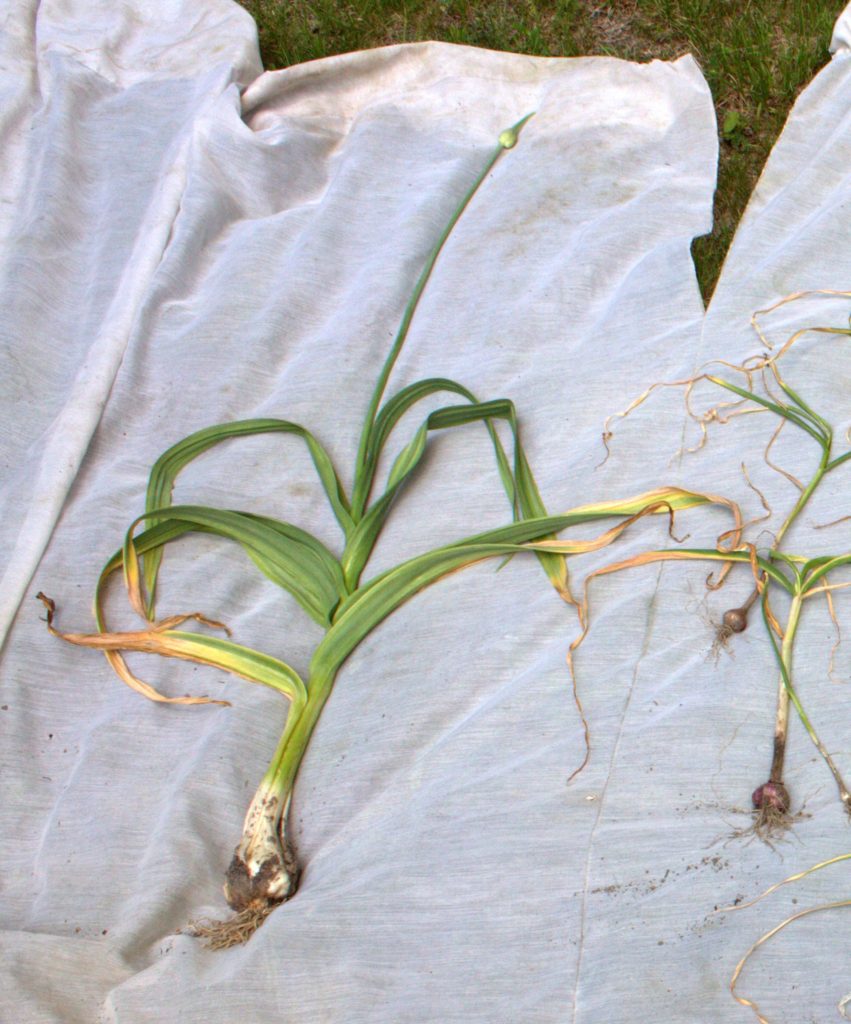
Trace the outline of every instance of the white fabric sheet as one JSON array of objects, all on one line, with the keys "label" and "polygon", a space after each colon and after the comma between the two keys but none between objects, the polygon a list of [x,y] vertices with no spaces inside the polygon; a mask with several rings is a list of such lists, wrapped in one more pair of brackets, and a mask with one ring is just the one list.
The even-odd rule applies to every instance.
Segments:
[{"label": "white fabric sheet", "polygon": [[[748,795],[768,770],[776,670],[758,629],[714,664],[711,619],[748,591],[744,578],[705,601],[704,568],[654,567],[608,578],[594,589],[595,626],[576,663],[593,741],[589,767],[568,785],[584,747],[564,660],[577,626],[532,559],[460,573],[417,597],[380,627],[346,664],[301,769],[290,820],[305,871],[298,897],[275,912],[247,946],[212,955],[180,930],[191,917],[222,914],[221,877],[284,718],[274,694],[185,664],[141,662],[139,672],[169,691],[224,695],[232,709],[156,707],[119,685],[97,654],[65,646],[47,635],[34,594],[43,589],[59,602],[61,627],[87,629],[96,574],[142,506],[147,470],[162,449],[195,429],[225,420],[270,414],[304,423],[327,445],[347,485],[364,406],[424,257],[503,129],[535,109],[517,148],[501,160],[452,235],[425,294],[392,384],[441,375],[517,404],[531,461],[550,511],[674,483],[732,494],[751,515],[760,507],[739,473],[741,457],[780,510],[791,490],[759,463],[761,422],[730,424],[699,457],[671,458],[692,435],[678,395],[668,392],[619,428],[611,458],[600,468],[602,420],[653,381],[687,376],[707,357],[752,352],[749,312],[798,287],[844,287],[850,279],[847,16],[836,30],[837,55],[803,95],[758,187],[705,322],[688,246],[710,228],[717,141],[711,95],[693,59],[640,66],[610,59],[548,60],[435,44],[392,47],[261,75],[251,19],[225,0],[114,5],[56,1],[13,5],[3,28],[2,96],[2,554],[3,959],[0,1019],[19,1022],[459,1022],[734,1024],[748,1015],[730,999],[726,982],[740,954],[792,904],[842,894],[841,868],[750,912],[712,917],[710,912],[848,845],[831,782],[798,728],[789,746],[789,783],[810,814],[778,850],[729,837],[748,822]],[[228,621],[237,639],[305,668],[320,631],[225,542],[194,537],[167,553],[158,611],[202,611]],[[383,534],[370,570],[509,518],[484,430],[440,436]],[[254,438],[208,453],[181,476],[176,499],[279,515],[340,546],[306,454],[293,439]],[[837,922],[813,916],[761,953],[744,984],[778,1020],[831,1020],[850,946]],[[813,613],[801,638],[802,689],[833,750],[843,751],[844,689],[824,683],[828,618]],[[843,420],[837,365],[801,357],[809,391],[834,395],[833,414]],[[663,524],[643,524],[619,546],[622,555],[666,542]],[[693,541],[709,544],[726,520],[709,512],[687,517]],[[116,589],[111,621],[128,629],[134,622]],[[840,508],[838,484],[812,520]],[[813,454],[790,439],[792,463]]]}]

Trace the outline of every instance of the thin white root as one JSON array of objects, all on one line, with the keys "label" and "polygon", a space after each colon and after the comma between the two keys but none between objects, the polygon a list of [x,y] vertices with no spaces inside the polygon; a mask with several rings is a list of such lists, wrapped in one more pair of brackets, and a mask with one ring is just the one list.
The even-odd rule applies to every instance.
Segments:
[{"label": "thin white root", "polygon": [[189,928],[190,934],[202,940],[203,945],[210,950],[221,950],[246,943],[260,927],[275,908],[275,904],[269,904],[264,907],[250,907],[225,920],[204,919],[190,922]]}]

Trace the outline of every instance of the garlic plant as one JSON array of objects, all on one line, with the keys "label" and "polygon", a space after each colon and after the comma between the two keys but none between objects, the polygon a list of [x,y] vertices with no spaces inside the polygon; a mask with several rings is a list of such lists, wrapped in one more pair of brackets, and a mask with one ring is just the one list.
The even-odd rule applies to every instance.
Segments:
[{"label": "garlic plant", "polygon": [[[817,327],[797,331],[780,349],[755,356],[741,364],[719,363],[740,376],[741,383],[713,373],[703,373],[687,380],[651,386],[623,412],[607,420],[603,435],[607,448],[612,436],[611,420],[628,415],[661,386],[685,386],[688,409],[703,431],[699,447],[705,442],[707,424],[757,412],[769,411],[780,420],[764,452],[767,462],[794,483],[800,494],[767,548],[759,549],[752,543],[724,545],[715,549],[679,549],[671,551],[651,551],[597,571],[594,576],[654,561],[690,559],[721,562],[728,567],[741,562],[753,576],[755,590],[743,607],[726,611],[721,632],[722,640],[746,628],[748,608],[759,599],[769,640],[776,655],[779,671],[773,754],[768,780],[754,790],[752,798],[756,813],[756,830],[765,834],[789,824],[790,799],[783,778],[790,701],[836,782],[842,804],[851,815],[851,794],[835,762],[816,732],[792,682],[794,645],[804,601],[818,595],[825,596],[835,621],[832,592],[846,584],[830,584],[828,575],[851,562],[851,553],[811,558],[786,552],[783,547],[787,535],[826,476],[851,458],[851,448],[836,453],[833,427],[785,381],[777,364],[799,338],[809,332],[851,336],[851,328]],[[818,445],[819,459],[806,485],[769,461],[768,452],[780,432],[789,423],[806,434]],[[699,417],[691,412],[690,400],[696,383],[705,381],[735,395],[735,401],[716,405]],[[788,594],[789,604],[785,622],[781,624],[772,608],[771,595],[776,588]],[[797,294],[753,315],[761,340],[768,344],[755,318],[807,293]],[[772,394],[767,375],[782,392],[782,397]]]},{"label": "garlic plant", "polygon": [[[54,603],[43,595],[50,629],[69,642],[102,650],[120,679],[150,699],[170,703],[206,703],[209,698],[168,698],[132,673],[121,652],[140,651],[211,665],[278,690],[289,703],[280,741],[246,815],[244,829],[227,872],[225,894],[236,915],[233,919],[197,927],[213,948],[244,941],[275,906],[295,894],[300,869],[287,827],[287,814],[300,763],[342,664],[372,629],[417,592],[455,571],[489,558],[535,553],[557,594],[572,605],[565,557],[603,548],[644,515],[667,514],[711,503],[724,505],[733,513],[732,544],[740,542],[739,509],[722,498],[667,487],[622,500],[583,506],[558,516],[547,513],[523,448],[514,407],[506,398],[480,402],[469,389],[451,379],[436,377],[409,384],[385,400],[387,385],[430,273],[450,232],[501,155],[514,147],[527,117],[505,132],[470,190],[462,199],[423,268],[369,402],[358,447],[351,494],[347,495],[327,451],[314,435],[296,423],[273,419],[255,419],[205,428],[170,447],[151,470],[144,513],[129,526],[123,546],[104,567],[96,591],[96,634],[60,633],[53,627]],[[326,632],[313,654],[305,681],[285,662],[227,639],[178,628],[191,619],[214,627],[221,625],[198,614],[155,619],[156,583],[164,547],[190,531],[199,531],[236,541],[264,575],[287,591]],[[491,436],[496,463],[513,518],[510,523],[425,553],[364,581],[368,560],[397,495],[416,472],[431,433],[475,423],[483,424]],[[325,494],[342,531],[342,546],[337,554],[300,527],[251,512],[169,504],[176,475],[193,459],[224,440],[268,433],[292,434],[306,444]],[[382,494],[373,495],[378,464],[387,442],[403,416],[425,397],[447,394],[451,403],[428,414],[395,459]],[[107,627],[103,606],[105,584],[121,568],[131,604],[146,625],[136,632],[111,632]],[[615,519],[617,523],[588,540],[558,540],[555,535],[569,527]],[[509,457],[497,431],[499,420],[509,427],[513,450]]]},{"label": "garlic plant", "polygon": [[[724,641],[747,627],[747,610],[759,599],[765,626],[779,669],[773,750],[768,780],[752,792],[756,833],[768,838],[791,825],[791,799],[783,779],[790,702],[835,781],[844,810],[851,815],[851,793],[834,759],[817,734],[793,683],[793,655],[804,606],[811,597],[824,596],[832,619],[838,630],[833,594],[850,585],[848,579],[833,583],[831,574],[851,563],[851,552],[808,557],[783,550],[787,535],[827,475],[851,460],[851,446],[837,452],[833,427],[782,376],[777,363],[801,337],[809,333],[851,337],[851,327],[810,327],[797,331],[775,352],[759,327],[758,317],[783,305],[815,294],[851,298],[850,292],[821,291],[796,293],[753,315],[752,322],[767,351],[738,365],[720,364],[738,374],[740,383],[710,372],[671,384],[687,388],[687,408],[694,386],[702,379],[733,394],[736,400],[712,407],[697,419],[702,431],[701,448],[706,439],[707,424],[766,410],[780,420],[765,449],[765,461],[793,484],[800,494],[774,536],[770,546],[759,551],[754,544],[733,544],[723,549],[685,549],[651,552],[603,568],[592,576],[658,560],[695,559],[745,565],[754,579],[754,592],[742,608],[727,611],[719,634]],[[770,461],[768,453],[780,432],[788,423],[806,434],[817,445],[818,459],[806,484]],[[803,909],[789,916],[754,942],[737,964],[730,982],[730,991],[738,1003],[751,1010],[761,1024],[770,1024],[756,1002],[736,992],[745,965],[758,949],[793,922],[817,912],[851,906],[851,900],[843,899]],[[781,887],[837,863],[851,859],[851,854],[839,854],[776,883],[756,899],[718,911],[727,913],[745,909]],[[611,420],[631,414],[659,385],[651,386],[625,410],[607,421],[603,435],[606,446],[611,439]],[[785,621],[780,621],[772,606],[772,592],[786,593]],[[851,995],[837,1005],[843,1018]],[[782,397],[773,394],[769,380],[782,391]],[[851,430],[845,444],[851,444]]]}]

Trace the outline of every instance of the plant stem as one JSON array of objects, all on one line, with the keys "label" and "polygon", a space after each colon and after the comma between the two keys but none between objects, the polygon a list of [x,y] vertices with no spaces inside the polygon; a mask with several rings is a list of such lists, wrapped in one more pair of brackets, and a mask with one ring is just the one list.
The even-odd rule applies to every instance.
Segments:
[{"label": "plant stem", "polygon": [[[805,594],[798,590],[793,598],[780,653],[781,677],[778,695],[774,755],[772,763],[772,782],[781,780],[788,722],[788,707],[791,700],[812,741],[825,761],[837,784],[841,800],[847,812],[851,815],[851,794],[835,762],[815,731],[791,683],[792,659],[793,646],[802,604]],[[831,437],[824,444],[819,466],[778,532],[771,554],[778,551],[785,534],[805,507],[823,478],[838,462],[831,462]],[[775,780],[775,772],[779,773]]]},{"label": "plant stem", "polygon": [[[798,589],[793,596],[779,655],[781,673],[778,688],[773,754],[769,782],[783,786],[783,771],[787,738],[790,699],[794,699],[796,710],[814,742],[822,753],[840,785],[841,796],[844,803],[847,795],[830,758],[814,731],[791,685],[794,641],[799,621],[804,594]],[[768,557],[773,558],[780,549],[784,536],[806,506],[828,469],[830,456],[830,444],[823,445],[822,456],[818,468],[779,530]],[[759,588],[755,588],[746,608],[756,599]]]},{"label": "plant stem", "polygon": [[825,447],[818,467],[812,479],[800,495],[798,500],[777,533],[775,541],[771,551],[772,554],[779,549],[785,535],[804,508],[826,473],[830,468],[830,447]]},{"label": "plant stem", "polygon": [[791,677],[792,653],[795,633],[797,629],[801,606],[806,594],[802,591],[796,593],[793,597],[782,646],[779,651],[774,643],[781,670],[781,681],[778,696],[778,707],[775,732],[775,747],[771,781],[775,782],[775,768],[778,764],[781,772],[785,747],[789,700],[793,705],[808,734],[830,770],[837,784],[841,801],[851,815],[851,794],[835,762],[816,732],[793,686]]},{"label": "plant stem", "polygon": [[793,649],[796,630],[798,625],[803,598],[802,594],[795,594],[792,600],[780,654],[781,664],[785,671],[781,671],[778,690],[773,755],[769,780],[777,784],[782,784],[783,769],[787,736],[790,693],[786,680],[791,678]]},{"label": "plant stem", "polygon": [[250,805],[245,821],[242,839],[236,848],[227,876],[225,891],[229,905],[235,910],[283,902],[295,894],[300,874],[295,853],[287,835],[287,817],[296,776],[316,723],[333,687],[338,667],[327,669],[320,666],[311,674],[308,684],[308,700],[301,710],[291,708],[285,728],[269,766]]},{"label": "plant stem", "polygon": [[292,896],[297,889],[299,870],[295,855],[286,833],[286,819],[292,792],[292,781],[287,785],[287,775],[281,772],[281,766],[286,760],[291,739],[306,710],[306,704],[300,707],[291,704],[285,727],[270,764],[249,806],[244,823],[242,837],[236,848],[226,876],[225,894],[229,904],[234,910],[240,911],[282,902]]}]

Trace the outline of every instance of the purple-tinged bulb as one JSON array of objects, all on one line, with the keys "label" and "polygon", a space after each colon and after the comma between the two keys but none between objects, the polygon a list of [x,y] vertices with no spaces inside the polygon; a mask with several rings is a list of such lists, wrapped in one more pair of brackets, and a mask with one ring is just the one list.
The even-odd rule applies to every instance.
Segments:
[{"label": "purple-tinged bulb", "polygon": [[788,791],[782,783],[770,781],[758,787],[752,794],[752,801],[755,809],[773,808],[784,814],[788,812],[791,802]]}]

